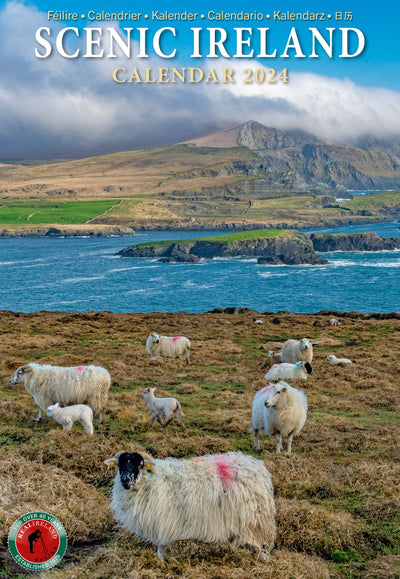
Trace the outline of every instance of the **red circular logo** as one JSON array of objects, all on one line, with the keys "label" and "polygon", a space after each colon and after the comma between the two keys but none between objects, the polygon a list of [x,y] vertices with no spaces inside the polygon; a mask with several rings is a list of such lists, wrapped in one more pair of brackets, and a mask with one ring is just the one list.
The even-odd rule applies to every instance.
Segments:
[{"label": "red circular logo", "polygon": [[19,518],[11,527],[8,540],[9,547],[11,554],[17,563],[26,568],[35,571],[45,570],[54,567],[61,559],[66,551],[67,541],[65,530],[61,522],[55,517],[47,513],[38,512],[36,513],[28,513]]},{"label": "red circular logo", "polygon": [[42,563],[51,559],[58,550],[60,543],[59,534],[53,525],[46,521],[39,519],[33,519],[21,527],[16,537],[15,543],[18,553],[26,560],[32,563]]}]

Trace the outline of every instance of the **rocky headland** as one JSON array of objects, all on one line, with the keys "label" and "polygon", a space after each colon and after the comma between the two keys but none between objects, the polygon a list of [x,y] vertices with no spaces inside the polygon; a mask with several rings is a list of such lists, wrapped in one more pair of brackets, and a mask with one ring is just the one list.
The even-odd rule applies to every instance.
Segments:
[{"label": "rocky headland", "polygon": [[262,232],[253,232],[253,236],[248,239],[239,239],[243,232],[225,236],[169,242],[156,242],[128,247],[117,253],[122,257],[136,257],[157,258],[162,262],[175,262],[198,263],[201,258],[212,259],[216,257],[258,257],[258,264],[273,265],[327,264],[327,260],[321,257],[317,252],[347,251],[373,251],[392,250],[400,248],[400,238],[381,238],[375,232],[340,234],[305,234],[295,231],[280,231],[271,236],[263,237]]}]

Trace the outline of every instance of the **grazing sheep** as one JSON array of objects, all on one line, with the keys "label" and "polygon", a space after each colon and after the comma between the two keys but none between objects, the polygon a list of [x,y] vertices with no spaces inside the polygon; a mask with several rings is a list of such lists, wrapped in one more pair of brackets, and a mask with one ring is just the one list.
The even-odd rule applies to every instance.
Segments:
[{"label": "grazing sheep", "polygon": [[281,353],[282,361],[294,364],[299,361],[305,361],[311,364],[313,356],[313,348],[311,342],[306,338],[299,340],[287,340],[283,345],[281,349]]},{"label": "grazing sheep", "polygon": [[341,322],[335,318],[331,318],[333,319],[330,319],[330,325],[336,327],[342,324],[341,323]]},{"label": "grazing sheep", "polygon": [[146,348],[150,356],[159,356],[167,358],[185,358],[188,364],[190,363],[190,350],[191,344],[189,339],[183,336],[177,336],[173,337],[165,336],[160,336],[154,332],[147,338]]},{"label": "grazing sheep", "polygon": [[[184,426],[182,420],[183,414],[180,402],[174,398],[170,397],[166,398],[156,398],[154,394],[156,388],[146,388],[143,392],[141,398],[146,400],[149,408],[152,414],[149,426],[150,428],[156,418],[159,423],[164,429],[173,419],[175,415],[178,420],[180,426]],[[166,414],[166,420],[164,424],[161,418],[161,414]]]},{"label": "grazing sheep", "polygon": [[292,387],[287,383],[282,381],[275,385],[271,384],[258,391],[255,395],[253,400],[252,409],[251,432],[254,432],[254,448],[258,453],[260,450],[258,435],[259,431],[264,429],[265,435],[275,435],[276,443],[276,452],[279,453],[282,449],[282,437],[287,437],[287,451],[290,455],[293,436],[297,435],[302,429],[305,423],[307,415],[307,397],[303,392]]},{"label": "grazing sheep", "polygon": [[108,392],[112,381],[109,372],[102,367],[90,365],[91,366],[63,367],[31,363],[19,368],[10,380],[10,385],[23,384],[40,408],[39,415],[35,420],[39,422],[43,414],[51,404],[59,403],[63,406],[87,403],[95,413],[99,413],[99,423],[102,422],[106,405],[108,400]]},{"label": "grazing sheep", "polygon": [[334,355],[330,355],[327,359],[332,365],[348,365],[352,364],[352,361],[350,359],[346,358],[338,358]]},{"label": "grazing sheep", "polygon": [[278,364],[273,365],[265,375],[264,378],[268,381],[275,381],[287,379],[292,379],[296,380],[299,379],[306,380],[308,375],[313,373],[311,365],[307,362],[302,361],[295,364],[284,363]]},{"label": "grazing sheep", "polygon": [[261,325],[263,325],[263,321],[259,319],[255,319],[257,320],[254,320],[254,324]]},{"label": "grazing sheep", "polygon": [[282,362],[282,356],[280,352],[269,351],[268,356],[270,358],[277,362]]},{"label": "grazing sheep", "polygon": [[60,424],[62,424],[64,429],[72,430],[73,423],[77,421],[81,423],[87,434],[93,435],[94,432],[93,427],[93,411],[89,406],[82,404],[74,405],[61,408],[59,406],[59,402],[54,405],[50,405],[47,409],[47,416],[52,417]]},{"label": "grazing sheep", "polygon": [[248,547],[264,558],[273,547],[276,535],[274,494],[270,474],[261,461],[238,452],[205,456],[188,459],[154,459],[143,453],[132,453],[123,451],[104,461],[108,467],[118,465],[119,470],[114,479],[111,503],[115,518],[121,526],[140,538],[152,542],[157,548],[159,558],[166,559],[164,548],[179,540],[193,540],[211,543],[229,544],[234,547]]}]

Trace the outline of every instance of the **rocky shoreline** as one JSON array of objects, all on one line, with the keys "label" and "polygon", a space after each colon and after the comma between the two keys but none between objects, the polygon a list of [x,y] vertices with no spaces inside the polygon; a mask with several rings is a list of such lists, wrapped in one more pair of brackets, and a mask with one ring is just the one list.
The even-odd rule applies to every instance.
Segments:
[{"label": "rocky shoreline", "polygon": [[165,244],[152,244],[127,247],[117,253],[122,257],[135,257],[158,258],[159,262],[170,263],[176,262],[197,263],[203,258],[210,259],[217,257],[257,257],[260,265],[296,265],[307,264],[314,265],[329,263],[316,252],[349,251],[376,251],[400,249],[400,238],[381,238],[375,232],[340,234],[305,234],[294,231],[288,231],[275,237],[233,241],[205,240],[193,240],[173,242]]},{"label": "rocky shoreline", "polygon": [[0,230],[0,237],[5,238],[30,237],[93,237],[128,236],[133,235],[137,232],[130,227],[114,226],[87,227],[85,226],[65,227],[42,227],[35,229],[6,229]]}]

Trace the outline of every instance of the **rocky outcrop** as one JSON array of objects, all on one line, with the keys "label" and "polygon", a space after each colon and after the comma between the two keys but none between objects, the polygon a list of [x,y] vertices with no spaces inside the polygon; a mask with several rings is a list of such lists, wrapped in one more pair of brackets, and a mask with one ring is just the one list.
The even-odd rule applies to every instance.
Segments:
[{"label": "rocky outcrop", "polygon": [[262,258],[262,264],[286,264],[290,265],[307,264],[323,264],[328,262],[316,254],[309,236],[293,231],[272,237],[261,237],[248,240],[227,241],[211,240],[193,240],[174,242],[161,245],[146,245],[132,246],[124,249],[117,254],[123,257],[142,257],[153,258],[158,257],[164,261],[190,261],[192,256],[210,259],[217,257],[234,257],[241,256]]},{"label": "rocky outcrop", "polygon": [[400,248],[400,238],[390,238],[380,237],[374,232],[367,232],[363,233],[333,234],[311,234],[310,238],[315,251],[321,252],[344,251],[373,251],[392,250]]},{"label": "rocky outcrop", "polygon": [[103,225],[105,226],[90,227],[82,226],[74,228],[68,227],[41,227],[33,229],[6,229],[0,230],[0,237],[85,237],[98,237],[121,236],[127,236],[134,235],[135,231],[131,227],[113,226]]}]

